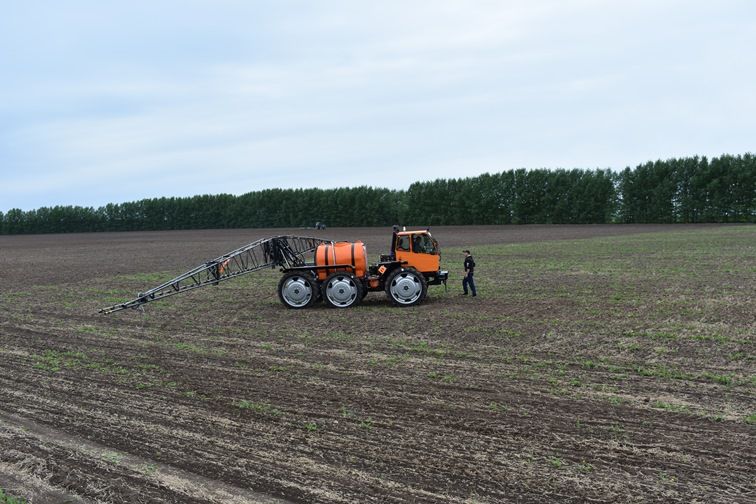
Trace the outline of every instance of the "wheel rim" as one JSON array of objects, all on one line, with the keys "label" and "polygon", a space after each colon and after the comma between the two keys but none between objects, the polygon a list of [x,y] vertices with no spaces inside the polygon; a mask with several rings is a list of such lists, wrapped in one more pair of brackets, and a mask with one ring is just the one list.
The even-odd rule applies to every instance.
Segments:
[{"label": "wheel rim", "polygon": [[282,289],[282,296],[286,303],[293,307],[302,307],[307,305],[313,297],[313,291],[311,283],[305,278],[301,276],[295,276],[286,280]]},{"label": "wheel rim", "polygon": [[331,279],[326,286],[326,296],[333,305],[344,307],[349,306],[355,302],[358,292],[357,286],[354,280],[348,276],[338,276]]},{"label": "wheel rim", "polygon": [[395,276],[390,285],[390,292],[393,298],[398,302],[402,304],[410,304],[417,300],[422,293],[422,284],[417,276],[413,273],[404,271]]}]

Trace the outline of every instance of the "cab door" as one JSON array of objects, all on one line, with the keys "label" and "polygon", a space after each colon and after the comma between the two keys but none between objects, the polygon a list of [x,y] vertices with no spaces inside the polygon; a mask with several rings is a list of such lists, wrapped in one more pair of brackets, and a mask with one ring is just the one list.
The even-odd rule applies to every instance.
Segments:
[{"label": "cab door", "polygon": [[423,273],[434,273],[439,270],[440,262],[440,258],[437,245],[430,235],[426,230],[422,232],[410,232],[397,234],[395,250],[397,260],[407,263],[406,267],[412,267]]}]

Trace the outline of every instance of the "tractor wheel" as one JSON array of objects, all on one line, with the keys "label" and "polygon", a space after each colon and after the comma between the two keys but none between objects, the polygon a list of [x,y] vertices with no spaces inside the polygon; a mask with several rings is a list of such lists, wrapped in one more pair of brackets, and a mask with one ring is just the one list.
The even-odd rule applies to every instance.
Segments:
[{"label": "tractor wheel", "polygon": [[362,282],[349,273],[341,272],[335,272],[327,277],[321,288],[322,295],[323,299],[328,306],[336,308],[347,308],[359,304],[362,298]]},{"label": "tractor wheel", "polygon": [[423,301],[427,294],[427,283],[424,276],[412,267],[405,269],[398,269],[391,273],[385,283],[385,289],[387,296],[395,306],[404,307],[416,305]]},{"label": "tractor wheel", "polygon": [[289,272],[284,275],[279,282],[278,289],[279,298],[286,307],[293,309],[302,309],[311,306],[317,299],[319,287],[316,280],[307,273],[297,272]]}]

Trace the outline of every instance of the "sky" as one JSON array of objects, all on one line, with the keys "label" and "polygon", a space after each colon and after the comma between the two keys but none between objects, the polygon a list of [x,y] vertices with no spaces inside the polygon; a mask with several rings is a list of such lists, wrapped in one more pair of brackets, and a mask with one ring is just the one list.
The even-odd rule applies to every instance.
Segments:
[{"label": "sky", "polygon": [[0,0],[0,211],[59,205],[95,206],[152,197],[226,193],[239,194],[269,188],[368,186],[402,189],[414,181],[469,176],[518,168],[624,168],[650,160],[697,155],[740,154],[756,150],[756,1],[441,0],[202,1]]}]

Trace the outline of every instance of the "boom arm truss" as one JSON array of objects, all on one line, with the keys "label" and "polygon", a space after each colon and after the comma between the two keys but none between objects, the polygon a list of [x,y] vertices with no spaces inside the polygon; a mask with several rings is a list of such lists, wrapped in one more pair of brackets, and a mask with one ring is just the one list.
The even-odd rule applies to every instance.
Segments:
[{"label": "boom arm truss", "polygon": [[100,313],[107,314],[129,308],[137,309],[147,303],[190,290],[210,285],[216,285],[224,281],[265,268],[274,268],[278,266],[288,268],[305,266],[305,255],[313,251],[322,243],[333,243],[329,240],[309,237],[291,236],[278,236],[255,241],[203,264],[143,293],[139,293],[137,297],[129,301],[101,309]]}]

